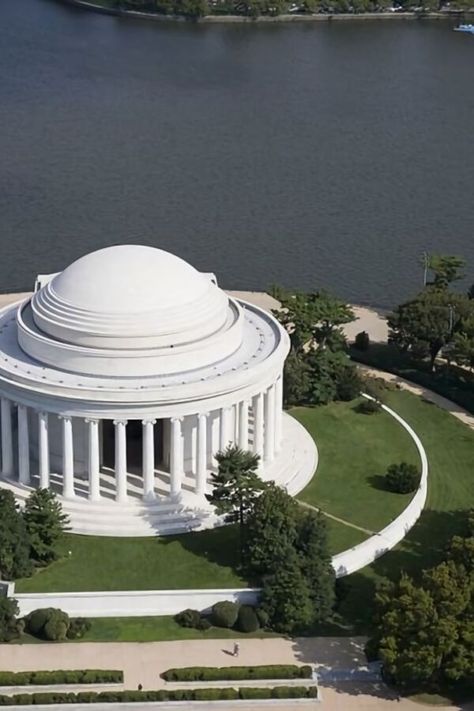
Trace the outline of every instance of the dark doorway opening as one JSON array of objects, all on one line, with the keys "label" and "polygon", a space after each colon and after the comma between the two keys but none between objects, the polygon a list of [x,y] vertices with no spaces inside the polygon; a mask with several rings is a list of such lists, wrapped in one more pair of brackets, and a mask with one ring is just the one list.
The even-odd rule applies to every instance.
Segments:
[{"label": "dark doorway opening", "polygon": [[[142,420],[128,420],[126,429],[127,445],[127,471],[131,473],[142,474],[142,434],[143,430],[142,425]],[[112,469],[115,469],[115,428],[112,420],[102,420],[102,466]],[[154,427],[154,441],[155,467],[161,467],[163,464],[163,420],[158,420]]]}]

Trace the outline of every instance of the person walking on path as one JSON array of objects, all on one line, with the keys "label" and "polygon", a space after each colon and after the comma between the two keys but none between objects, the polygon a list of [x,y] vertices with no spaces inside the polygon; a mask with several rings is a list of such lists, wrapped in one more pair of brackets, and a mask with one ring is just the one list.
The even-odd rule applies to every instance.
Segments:
[{"label": "person walking on path", "polygon": [[238,643],[236,642],[233,647],[233,655],[234,657],[238,657],[239,655],[240,648]]}]

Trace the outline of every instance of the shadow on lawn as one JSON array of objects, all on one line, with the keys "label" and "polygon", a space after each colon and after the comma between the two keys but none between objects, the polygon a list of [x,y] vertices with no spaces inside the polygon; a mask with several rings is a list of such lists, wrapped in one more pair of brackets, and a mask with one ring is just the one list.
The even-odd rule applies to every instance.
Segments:
[{"label": "shadow on lawn", "polygon": [[[186,550],[191,553],[221,567],[229,568],[237,575],[245,579],[240,567],[240,552],[239,531],[237,525],[227,525],[218,528],[194,532],[172,536],[164,536],[157,539],[160,543],[165,545],[170,543],[177,542]],[[245,581],[250,585],[252,581]]]}]

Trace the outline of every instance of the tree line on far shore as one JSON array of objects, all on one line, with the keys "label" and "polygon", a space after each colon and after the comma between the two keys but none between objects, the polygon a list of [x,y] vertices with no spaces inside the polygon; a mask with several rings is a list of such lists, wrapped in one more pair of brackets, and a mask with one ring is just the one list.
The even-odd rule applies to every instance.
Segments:
[{"label": "tree line on far shore", "polygon": [[324,14],[382,12],[394,9],[398,11],[435,12],[445,9],[460,11],[474,9],[474,0],[310,0],[144,0],[95,0],[100,4],[119,9],[198,18],[208,15],[240,15],[254,17],[265,15],[275,16],[292,12],[311,14]]}]

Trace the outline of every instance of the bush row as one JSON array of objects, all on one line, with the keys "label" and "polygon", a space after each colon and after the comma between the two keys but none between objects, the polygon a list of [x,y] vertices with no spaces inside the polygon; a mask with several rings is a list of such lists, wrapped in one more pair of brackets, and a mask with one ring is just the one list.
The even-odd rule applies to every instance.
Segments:
[{"label": "bush row", "polygon": [[312,668],[308,665],[303,666],[291,665],[264,665],[262,666],[242,666],[215,668],[216,667],[195,667],[173,668],[166,671],[161,674],[162,678],[168,681],[218,681],[222,680],[231,681],[235,680],[268,679],[293,679],[302,678],[309,679],[312,675]]},{"label": "bush row", "polygon": [[26,671],[22,672],[0,671],[0,686],[42,685],[55,684],[83,684],[106,683],[123,683],[123,672],[118,670],[88,670],[63,670],[41,671]]},{"label": "bush row", "polygon": [[195,628],[201,630],[207,630],[212,626],[230,629],[233,628],[244,633],[251,633],[256,631],[262,627],[266,627],[268,623],[268,617],[261,609],[231,601],[222,601],[217,603],[213,606],[209,617],[203,616],[198,610],[190,609],[184,610],[176,615],[175,619],[177,623],[184,627]]},{"label": "bush row", "polygon": [[53,692],[29,694],[19,694],[12,696],[0,695],[0,706],[54,704],[97,703],[144,702],[228,700],[246,699],[297,698],[318,698],[317,687],[289,686],[281,686],[270,688],[243,688],[237,689],[227,688],[168,690],[140,691],[126,691],[80,692],[76,693],[66,692]]}]

